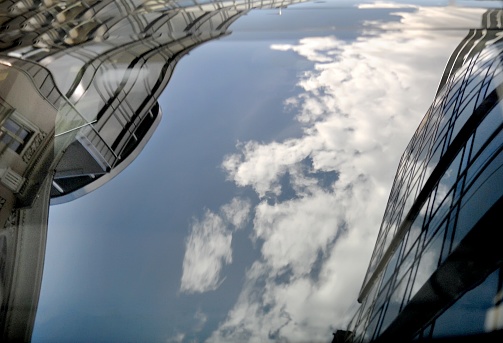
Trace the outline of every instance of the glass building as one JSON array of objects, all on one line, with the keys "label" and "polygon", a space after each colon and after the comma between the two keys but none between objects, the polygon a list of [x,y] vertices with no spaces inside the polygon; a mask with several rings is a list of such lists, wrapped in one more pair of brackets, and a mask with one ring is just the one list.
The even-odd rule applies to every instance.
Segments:
[{"label": "glass building", "polygon": [[156,101],[166,86],[178,61],[200,44],[229,34],[228,28],[238,18],[254,8],[279,8],[304,0],[230,1],[225,3],[208,1],[132,1],[128,2],[104,1],[41,1],[4,1],[0,6],[3,14],[0,18],[2,44],[0,53],[8,56],[6,61],[12,65],[18,65],[24,61],[34,62],[42,68],[34,75],[33,79],[45,79],[49,71],[58,89],[53,88],[49,98],[64,98],[68,111],[59,110],[56,137],[67,135],[71,141],[60,161],[53,179],[51,194],[53,204],[70,201],[99,187],[119,173],[137,156],[153,133],[161,118],[161,110]]},{"label": "glass building", "polygon": [[503,327],[503,272],[502,268],[503,254],[499,237],[503,218],[503,110],[500,102],[503,91],[503,59],[502,10],[489,10],[483,14],[481,27],[472,29],[452,54],[441,79],[435,99],[417,129],[401,158],[376,243],[358,300],[361,304],[350,324],[347,332],[339,332],[334,336],[337,340],[354,342],[427,340],[461,336],[477,339],[500,335]]}]

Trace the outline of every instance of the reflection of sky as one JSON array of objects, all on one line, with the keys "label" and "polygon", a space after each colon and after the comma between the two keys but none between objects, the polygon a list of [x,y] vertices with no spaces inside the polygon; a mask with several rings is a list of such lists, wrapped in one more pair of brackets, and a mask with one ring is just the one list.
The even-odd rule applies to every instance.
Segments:
[{"label": "reflection of sky", "polygon": [[[160,102],[165,116],[150,142],[134,163],[108,184],[76,201],[51,208],[44,278],[33,342],[72,341],[217,341],[331,340],[331,332],[348,321],[348,308],[353,306],[366,269],[399,158],[423,114],[431,103],[445,63],[467,31],[432,30],[428,25],[442,9],[424,11],[415,8],[395,9],[326,11],[328,4],[299,5],[282,11],[253,11],[231,26],[232,34],[227,38],[205,44],[181,60]],[[478,26],[480,12],[463,21]],[[368,22],[363,35],[355,23]],[[416,30],[401,30],[410,22]],[[386,24],[393,29],[381,30]]]}]

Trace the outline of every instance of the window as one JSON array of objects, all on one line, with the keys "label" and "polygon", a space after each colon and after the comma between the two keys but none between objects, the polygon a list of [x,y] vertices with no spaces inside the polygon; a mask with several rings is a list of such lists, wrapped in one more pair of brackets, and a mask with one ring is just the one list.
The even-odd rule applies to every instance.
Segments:
[{"label": "window", "polygon": [[29,130],[17,122],[11,117],[5,120],[0,128],[0,141],[2,142],[12,150],[19,154],[23,149],[26,145],[31,136],[32,136],[33,132]]}]

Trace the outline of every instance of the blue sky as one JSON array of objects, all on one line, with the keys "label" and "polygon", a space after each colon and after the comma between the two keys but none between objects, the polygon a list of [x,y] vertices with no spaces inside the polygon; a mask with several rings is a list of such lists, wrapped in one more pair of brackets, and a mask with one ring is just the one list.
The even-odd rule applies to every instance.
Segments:
[{"label": "blue sky", "polygon": [[232,35],[200,46],[180,61],[160,101],[164,117],[146,148],[128,168],[103,187],[70,203],[51,207],[44,277],[33,338],[33,342],[121,341],[183,342],[200,341],[278,341],[331,340],[331,331],[344,325],[349,318],[370,257],[399,157],[432,100],[447,58],[466,33],[464,29],[435,31],[440,25],[474,26],[480,21],[480,13],[452,12],[446,17],[442,9],[401,6],[362,10],[327,10],[325,3],[294,6],[282,11],[254,10],[231,26]]}]

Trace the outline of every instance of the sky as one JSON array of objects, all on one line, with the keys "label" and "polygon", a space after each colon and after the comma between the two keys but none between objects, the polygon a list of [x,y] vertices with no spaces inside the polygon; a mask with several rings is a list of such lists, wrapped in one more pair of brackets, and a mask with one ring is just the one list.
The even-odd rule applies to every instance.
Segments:
[{"label": "sky", "polygon": [[482,10],[452,9],[383,3],[344,7],[334,1],[295,5],[282,10],[254,10],[232,23],[230,36],[201,45],[181,60],[159,101],[163,112],[161,123],[143,151],[130,166],[103,187],[70,203],[51,206],[45,265],[33,342],[329,342],[335,330],[344,328],[357,306],[356,300],[372,251],[400,156],[433,99],[445,65],[452,51],[466,34],[468,27],[478,27]]}]

